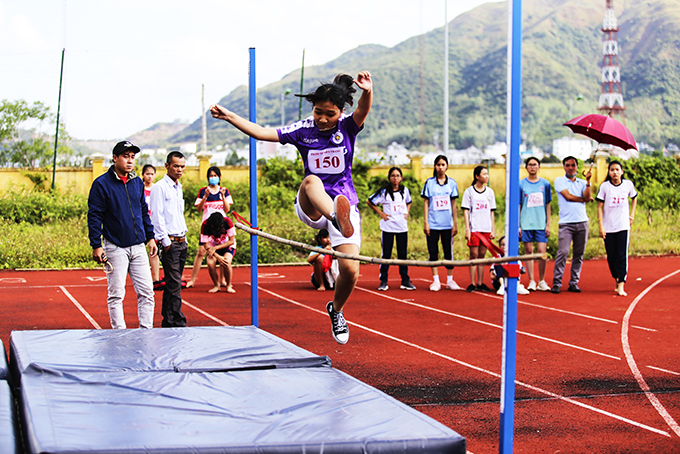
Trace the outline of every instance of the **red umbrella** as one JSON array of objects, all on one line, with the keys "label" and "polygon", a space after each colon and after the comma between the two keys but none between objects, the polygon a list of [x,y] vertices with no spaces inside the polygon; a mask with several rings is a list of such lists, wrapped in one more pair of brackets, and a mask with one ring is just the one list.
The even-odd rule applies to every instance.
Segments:
[{"label": "red umbrella", "polygon": [[563,124],[570,128],[573,132],[584,135],[600,143],[610,144],[621,148],[627,150],[632,148],[637,150],[636,142],[633,136],[627,128],[618,121],[608,116],[596,114],[587,114],[574,118]]}]

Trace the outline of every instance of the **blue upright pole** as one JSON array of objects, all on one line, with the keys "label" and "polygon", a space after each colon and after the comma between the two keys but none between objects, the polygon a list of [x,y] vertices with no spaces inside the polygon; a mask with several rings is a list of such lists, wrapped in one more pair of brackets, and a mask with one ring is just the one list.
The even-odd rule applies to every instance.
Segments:
[{"label": "blue upright pole", "polygon": [[[521,92],[522,84],[521,61],[522,51],[521,47],[522,37],[521,0],[510,0],[509,4],[508,45],[508,86],[507,115],[508,159],[506,165],[506,224],[505,228],[506,242],[506,256],[517,256],[519,249],[519,177],[520,159],[519,150],[521,138]],[[504,299],[504,319],[501,399],[500,438],[499,452],[503,454],[513,453],[516,356],[517,310],[517,277],[508,278]]]},{"label": "blue upright pole", "polygon": [[[257,235],[251,235],[251,322],[255,327],[259,327],[258,295],[258,239]],[[249,142],[250,160],[250,216],[252,227],[256,229],[258,225],[257,216],[257,144],[255,139],[251,137]],[[255,48],[250,48],[249,85],[249,120],[255,124],[257,120],[256,107]]]}]

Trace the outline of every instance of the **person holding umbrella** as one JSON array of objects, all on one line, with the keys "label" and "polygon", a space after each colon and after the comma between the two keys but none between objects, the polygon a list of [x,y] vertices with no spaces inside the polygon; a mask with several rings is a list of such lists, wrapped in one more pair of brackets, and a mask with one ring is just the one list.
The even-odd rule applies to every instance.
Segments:
[{"label": "person holding umbrella", "polygon": [[554,183],[558,199],[559,213],[558,251],[555,259],[553,281],[551,292],[559,295],[562,285],[562,280],[570,247],[573,242],[573,250],[568,291],[578,293],[582,292],[578,285],[586,246],[588,239],[589,219],[586,212],[586,203],[593,200],[591,193],[590,182],[592,175],[592,167],[584,174],[585,180],[577,178],[578,162],[572,155],[563,159],[563,165],[565,176],[556,178]]}]

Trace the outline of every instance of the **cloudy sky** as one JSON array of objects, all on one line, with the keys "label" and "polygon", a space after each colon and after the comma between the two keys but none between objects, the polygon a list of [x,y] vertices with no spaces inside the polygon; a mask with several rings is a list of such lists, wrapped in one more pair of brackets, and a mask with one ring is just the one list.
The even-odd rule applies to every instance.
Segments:
[{"label": "cloudy sky", "polygon": [[122,139],[159,122],[192,121],[201,115],[201,84],[205,85],[206,105],[216,102],[235,88],[248,82],[248,48],[255,47],[257,86],[264,86],[300,67],[304,48],[306,66],[325,63],[360,45],[374,43],[392,47],[408,38],[445,25],[445,4],[449,20],[490,0],[346,0],[339,2],[319,2],[295,0],[197,0],[192,2],[173,0],[0,0],[0,99],[42,101],[57,112],[61,50],[66,48],[62,92],[61,116],[70,135],[79,139]]}]

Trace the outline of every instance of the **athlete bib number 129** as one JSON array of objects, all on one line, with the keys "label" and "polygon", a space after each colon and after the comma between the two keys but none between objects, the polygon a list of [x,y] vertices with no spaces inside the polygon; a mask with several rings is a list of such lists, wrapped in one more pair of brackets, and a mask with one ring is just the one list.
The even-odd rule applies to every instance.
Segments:
[{"label": "athlete bib number 129", "polygon": [[317,174],[339,174],[343,172],[345,168],[344,147],[319,150],[310,150],[308,154],[308,166],[311,172]]}]

